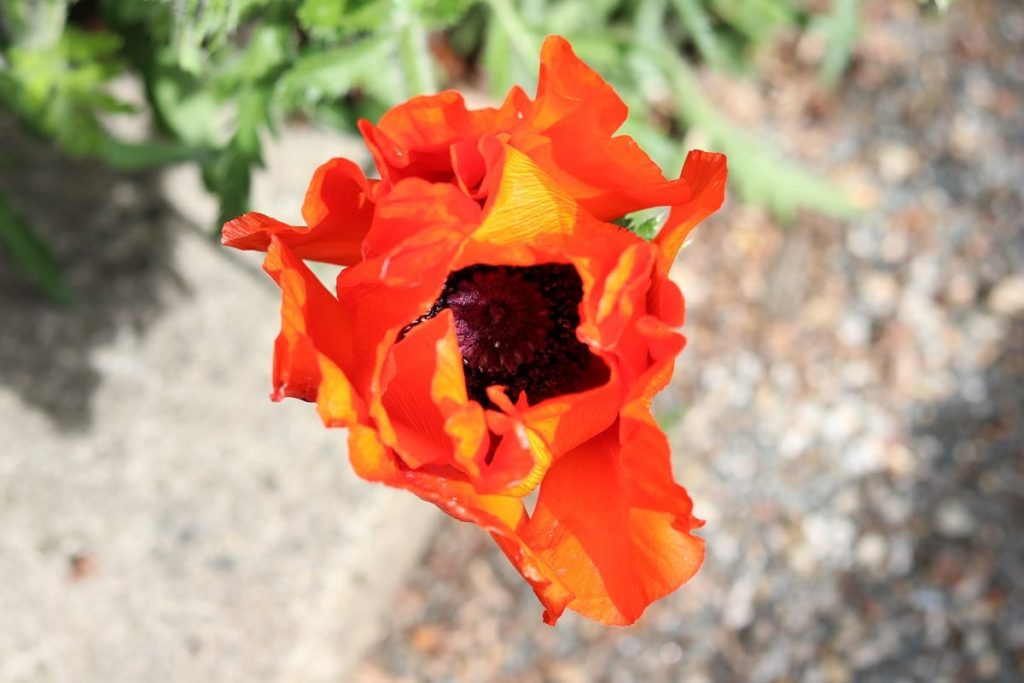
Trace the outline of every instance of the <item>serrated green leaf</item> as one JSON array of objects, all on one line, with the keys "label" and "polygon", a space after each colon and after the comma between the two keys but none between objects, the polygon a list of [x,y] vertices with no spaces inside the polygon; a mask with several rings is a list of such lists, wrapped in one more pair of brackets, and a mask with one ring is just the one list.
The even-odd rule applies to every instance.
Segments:
[{"label": "serrated green leaf", "polygon": [[347,45],[328,49],[308,50],[291,65],[282,75],[275,86],[274,103],[280,110],[287,111],[312,105],[324,100],[340,98],[356,87],[362,87],[379,94],[390,102],[398,96],[398,86],[381,73],[381,65],[391,59],[390,46],[387,41],[377,38],[366,38]]},{"label": "serrated green leaf", "polygon": [[217,196],[219,201],[219,210],[216,224],[210,228],[218,230],[223,223],[245,212],[248,208],[252,174],[252,161],[248,153],[230,145],[219,153],[213,161],[205,164],[202,169],[203,181],[208,190]]},{"label": "serrated green leaf", "polygon": [[283,63],[289,59],[291,38],[292,32],[289,27],[281,24],[264,24],[256,27],[245,48],[239,66],[240,80],[249,82],[253,82],[266,76]]},{"label": "serrated green leaf", "polygon": [[312,36],[329,44],[335,44],[338,39],[381,28],[389,23],[390,0],[304,0],[296,14],[299,25]]}]

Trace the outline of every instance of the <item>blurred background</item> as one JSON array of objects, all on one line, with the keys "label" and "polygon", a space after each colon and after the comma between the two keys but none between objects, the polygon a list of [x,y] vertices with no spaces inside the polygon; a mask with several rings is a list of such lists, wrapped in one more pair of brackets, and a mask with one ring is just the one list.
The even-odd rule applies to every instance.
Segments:
[{"label": "blurred background", "polygon": [[[1002,0],[0,0],[0,682],[253,680],[391,682],[1019,681],[1024,674],[1024,3]],[[700,227],[672,271],[688,299],[687,346],[656,409],[673,442],[675,470],[707,524],[708,558],[697,577],[626,630],[603,627],[570,614],[548,629],[533,594],[481,530],[455,522],[411,496],[360,482],[348,471],[343,434],[325,431],[308,405],[266,401],[279,302],[255,255],[227,253],[216,245],[217,225],[249,208],[294,221],[311,171],[332,155],[368,162],[353,126],[412,95],[455,86],[477,105],[497,102],[512,83],[534,88],[540,41],[561,33],[628,101],[627,131],[672,175],[692,146],[728,153],[731,185],[726,207]]]}]

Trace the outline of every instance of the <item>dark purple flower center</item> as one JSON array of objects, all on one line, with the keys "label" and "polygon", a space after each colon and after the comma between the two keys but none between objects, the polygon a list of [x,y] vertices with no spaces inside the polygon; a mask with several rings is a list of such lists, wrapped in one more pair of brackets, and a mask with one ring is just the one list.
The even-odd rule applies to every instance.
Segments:
[{"label": "dark purple flower center", "polygon": [[471,266],[450,274],[438,299],[427,313],[401,330],[400,338],[417,325],[447,308],[452,310],[469,396],[487,407],[491,405],[485,393],[488,385],[504,385],[509,398],[515,402],[524,390],[531,404],[556,396],[598,386],[609,378],[607,367],[574,334],[580,322],[578,309],[583,292],[581,279],[573,266],[565,264],[545,264],[534,266]]}]

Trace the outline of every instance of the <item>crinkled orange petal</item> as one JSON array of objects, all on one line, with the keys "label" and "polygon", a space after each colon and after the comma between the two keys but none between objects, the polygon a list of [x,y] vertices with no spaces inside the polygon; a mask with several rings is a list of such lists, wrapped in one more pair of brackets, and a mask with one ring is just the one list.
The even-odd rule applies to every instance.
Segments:
[{"label": "crinkled orange petal", "polygon": [[657,166],[631,137],[613,135],[626,119],[629,110],[608,83],[575,55],[570,44],[560,36],[549,36],[542,47],[540,76],[536,98],[524,120],[512,130],[511,144],[526,153],[589,212],[602,220],[612,220],[639,209],[654,206],[669,206],[688,201],[691,190],[683,180],[668,181]]},{"label": "crinkled orange petal", "polygon": [[546,474],[535,509],[521,533],[523,540],[574,597],[567,606],[583,615],[607,624],[627,625],[636,621],[651,602],[675,590],[695,573],[704,558],[704,542],[690,532],[700,525],[691,515],[691,502],[685,491],[673,482],[667,439],[650,420],[621,444],[615,427],[558,460]]},{"label": "crinkled orange petal", "polygon": [[655,263],[655,253],[650,244],[638,240],[621,252],[611,268],[606,272],[583,302],[584,310],[580,330],[581,336],[592,339],[606,349],[614,347],[625,332],[630,322],[637,316],[646,312],[646,293],[651,284],[650,276]]},{"label": "crinkled orange petal", "polygon": [[667,277],[667,272],[663,273],[660,261],[651,288],[648,292],[647,303],[648,311],[662,319],[668,325],[672,327],[680,327],[684,324],[685,314],[685,304],[683,296],[677,284]]},{"label": "crinkled orange petal", "polygon": [[335,324],[342,317],[343,308],[300,259],[276,235],[271,238],[264,264],[264,268],[282,289],[281,330],[275,344],[273,376],[273,397],[277,400],[286,396],[312,401],[316,400],[321,378],[320,358],[325,357],[335,364],[348,354],[348,346],[344,329]]},{"label": "crinkled orange petal", "polygon": [[536,487],[553,460],[553,455],[547,442],[534,430],[527,425],[519,411],[506,396],[502,387],[492,386],[487,389],[488,398],[500,409],[486,411],[488,428],[494,435],[490,450],[484,454],[476,468],[477,473],[473,481],[474,488],[481,493],[501,493],[513,496],[524,496]]},{"label": "crinkled orange petal", "polygon": [[488,429],[485,412],[481,405],[475,401],[469,401],[456,407],[447,414],[444,425],[444,431],[451,439],[454,446],[452,457],[455,466],[472,478],[479,477],[492,438]]},{"label": "crinkled orange petal", "polygon": [[[389,255],[387,275],[395,275],[395,263],[405,255],[418,252],[419,248],[442,244],[453,244],[466,236],[480,225],[482,214],[479,205],[451,184],[432,183],[416,178],[409,178],[395,185],[380,202],[372,226],[364,238],[363,252],[366,259]],[[414,271],[419,271],[424,267],[434,267],[436,263],[424,262],[418,268],[412,264]]]},{"label": "crinkled orange petal", "polygon": [[317,410],[326,427],[353,427],[366,418],[365,402],[357,395],[353,386],[342,370],[331,360],[322,355],[319,357],[320,367],[320,382],[316,396]]},{"label": "crinkled orange petal", "polygon": [[389,110],[376,126],[365,120],[359,121],[359,128],[374,157],[382,177],[389,183],[395,183],[404,178],[417,177],[434,182],[449,182],[455,177],[449,147],[460,141],[474,143],[481,135],[507,129],[517,117],[517,107],[522,106],[523,98],[518,90],[511,92],[501,108],[467,109],[462,95],[455,91],[446,91],[432,95],[418,96]]},{"label": "crinkled orange petal", "polygon": [[371,185],[357,165],[347,159],[335,158],[319,167],[310,183],[303,208],[303,217],[308,226],[292,226],[259,213],[251,212],[227,222],[222,229],[222,243],[239,249],[264,251],[269,247],[272,236],[276,236],[300,258],[341,265],[350,265],[360,261],[362,242],[373,218],[374,205],[370,198]]},{"label": "crinkled orange petal", "polygon": [[608,428],[616,419],[623,392],[621,384],[614,373],[609,381],[595,388],[569,395],[553,397],[521,411],[521,417],[525,426],[541,438],[551,451],[553,459],[571,450]]}]

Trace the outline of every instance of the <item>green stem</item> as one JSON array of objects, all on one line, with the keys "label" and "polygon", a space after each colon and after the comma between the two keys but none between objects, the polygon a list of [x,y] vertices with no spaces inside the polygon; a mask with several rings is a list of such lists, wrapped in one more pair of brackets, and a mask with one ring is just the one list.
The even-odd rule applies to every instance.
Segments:
[{"label": "green stem", "polygon": [[539,59],[536,42],[529,29],[518,15],[515,7],[511,0],[487,0],[495,16],[509,38],[513,48],[528,69],[535,72],[539,66]]},{"label": "green stem", "polygon": [[700,53],[713,68],[723,68],[726,64],[726,59],[714,34],[709,15],[703,6],[696,0],[673,0],[673,4],[681,22],[694,41]]},{"label": "green stem", "polygon": [[403,73],[407,86],[407,94],[412,96],[437,92],[438,86],[433,69],[433,60],[429,50],[427,31],[420,18],[408,0],[393,0],[393,15]]}]

